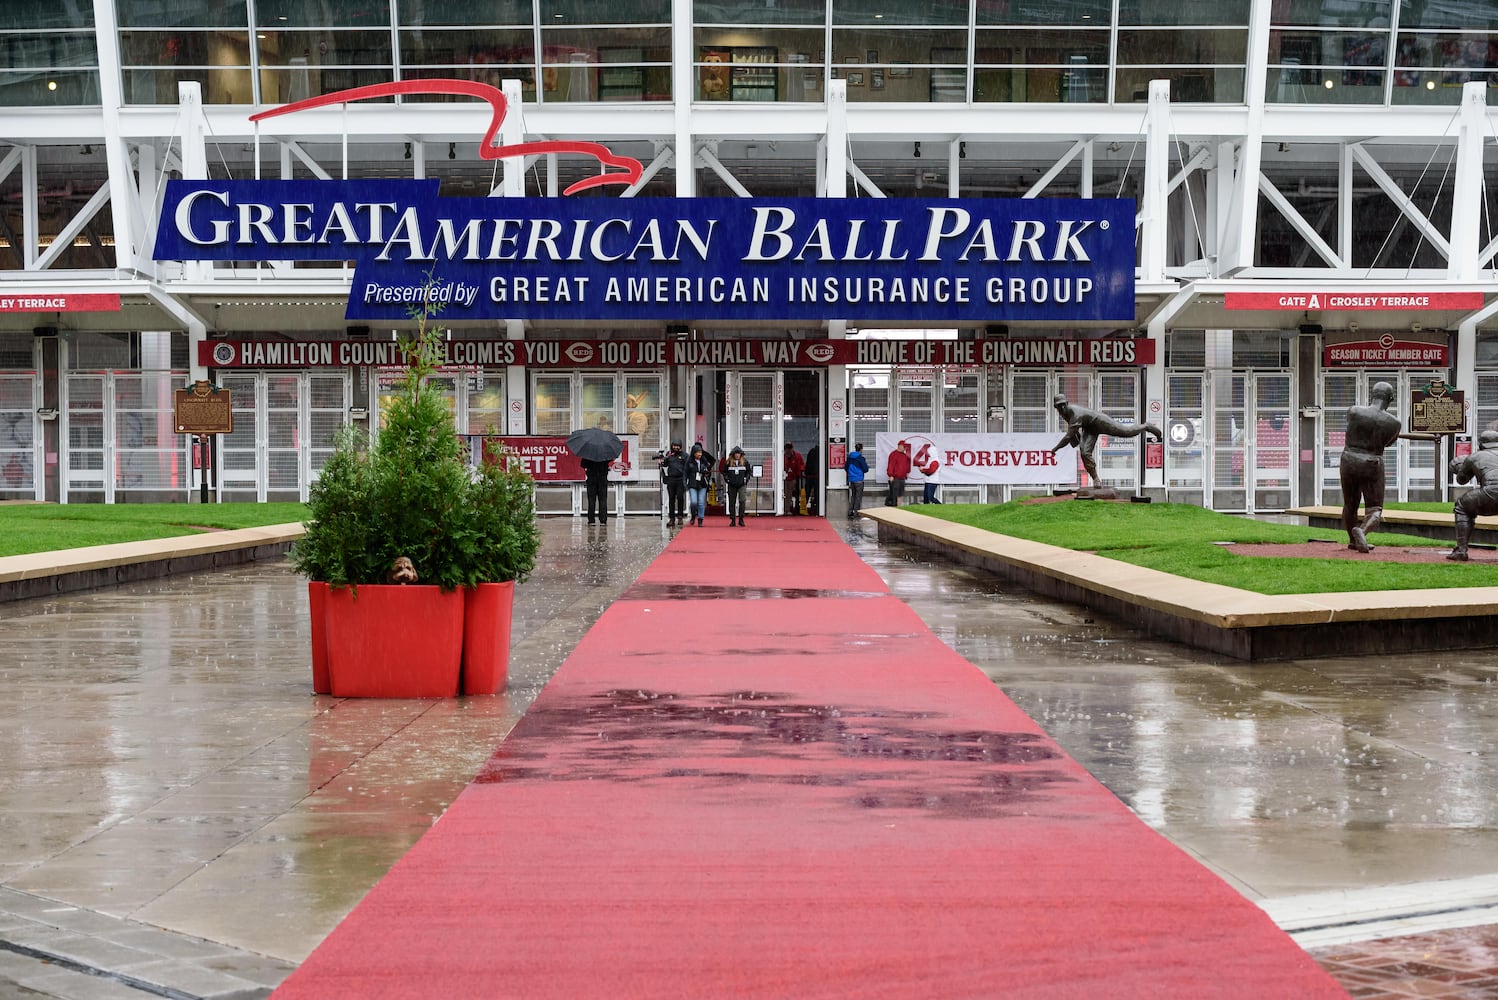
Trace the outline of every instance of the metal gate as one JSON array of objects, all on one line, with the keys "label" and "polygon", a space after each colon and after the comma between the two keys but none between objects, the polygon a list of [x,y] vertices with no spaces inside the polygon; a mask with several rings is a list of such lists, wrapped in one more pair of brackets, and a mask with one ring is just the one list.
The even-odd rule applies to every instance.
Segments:
[{"label": "metal gate", "polygon": [[230,391],[234,415],[234,433],[219,436],[217,461],[220,496],[226,502],[306,501],[311,485],[331,454],[338,430],[345,424],[351,383],[344,373],[259,372],[221,375],[221,385]]},{"label": "metal gate", "polygon": [[1292,378],[1290,372],[1219,371],[1206,372],[1172,372],[1167,375],[1168,407],[1165,424],[1165,476],[1168,501],[1200,504],[1211,509],[1232,512],[1282,511],[1295,504]]},{"label": "metal gate", "polygon": [[0,374],[0,499],[44,499],[36,471],[41,467],[40,438],[37,426],[37,409],[42,400],[40,379],[38,373]]},{"label": "metal gate", "polygon": [[746,461],[752,468],[758,468],[762,474],[751,480],[745,498],[746,513],[779,513],[782,508],[778,487],[781,482],[784,396],[783,372],[749,372],[733,370],[728,373],[727,432],[729,449],[736,445],[744,449]]},{"label": "metal gate", "polygon": [[[1345,411],[1350,405],[1368,405],[1370,388],[1379,382],[1388,382],[1396,391],[1390,410],[1398,416],[1402,426],[1408,427],[1408,409],[1412,386],[1424,386],[1432,381],[1445,378],[1446,372],[1438,370],[1335,370],[1321,373],[1319,492],[1318,503],[1340,506],[1343,501],[1338,468],[1345,435]],[[1426,502],[1443,500],[1445,469],[1438,469],[1441,451],[1435,442],[1400,440],[1385,450],[1385,502]]]}]

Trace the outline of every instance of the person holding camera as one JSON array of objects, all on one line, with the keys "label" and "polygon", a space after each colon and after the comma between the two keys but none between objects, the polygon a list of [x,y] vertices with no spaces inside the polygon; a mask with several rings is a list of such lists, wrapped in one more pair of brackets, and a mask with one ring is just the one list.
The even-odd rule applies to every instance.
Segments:
[{"label": "person holding camera", "polygon": [[707,491],[713,477],[713,460],[700,443],[694,443],[686,465],[686,487],[689,501],[688,522],[701,527],[704,523]]},{"label": "person holding camera", "polygon": [[726,465],[723,470],[723,475],[727,488],[727,512],[730,518],[730,526],[744,526],[745,493],[752,471],[746,460],[744,450],[736,445],[731,451]]},{"label": "person holding camera", "polygon": [[669,452],[658,454],[657,458],[663,480],[666,486],[668,498],[668,527],[679,525],[685,516],[685,508],[687,473],[687,457],[683,451],[683,443],[679,440],[671,440]]}]

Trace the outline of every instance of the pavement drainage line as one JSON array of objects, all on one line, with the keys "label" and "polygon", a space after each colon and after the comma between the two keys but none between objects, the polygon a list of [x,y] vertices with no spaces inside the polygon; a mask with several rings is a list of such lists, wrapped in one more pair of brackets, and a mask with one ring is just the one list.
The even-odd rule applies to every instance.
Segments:
[{"label": "pavement drainage line", "polygon": [[204,1000],[201,996],[153,983],[131,976],[98,968],[55,954],[0,938],[0,949],[41,961],[72,971],[119,983],[130,988],[170,1000]]},{"label": "pavement drainage line", "polygon": [[[1349,930],[1361,927],[1373,927],[1386,924],[1416,921],[1465,913],[1480,913],[1494,910],[1498,903],[1490,901],[1436,909],[1417,910],[1397,913],[1387,913],[1358,918],[1328,921],[1302,926],[1287,927],[1282,925],[1281,929],[1292,936],[1335,930]],[[1402,932],[1401,936],[1421,932],[1416,929]]]}]

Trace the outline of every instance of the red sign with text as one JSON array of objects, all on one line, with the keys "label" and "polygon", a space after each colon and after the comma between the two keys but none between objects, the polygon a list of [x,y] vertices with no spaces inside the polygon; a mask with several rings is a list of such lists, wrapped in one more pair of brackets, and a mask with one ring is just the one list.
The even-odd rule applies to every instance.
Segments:
[{"label": "red sign with text", "polygon": [[[566,437],[536,436],[477,436],[470,437],[470,446],[479,441],[486,460],[491,458],[501,449],[507,450],[514,461],[538,483],[584,482],[584,472],[579,458],[567,448]],[[638,465],[638,435],[620,435],[624,450],[610,466],[610,481],[636,482],[642,479]]]},{"label": "red sign with text", "polygon": [[1378,340],[1325,345],[1323,352],[1323,367],[1421,367],[1444,368],[1449,366],[1447,345],[1419,342],[1398,341],[1391,336],[1386,335]]},{"label": "red sign with text", "polygon": [[120,295],[103,293],[59,293],[55,294],[30,294],[0,295],[0,313],[49,312],[118,312],[122,308]]},{"label": "red sign with text", "polygon": [[1289,310],[1376,311],[1427,310],[1475,310],[1485,305],[1483,292],[1449,292],[1427,291],[1401,292],[1297,291],[1293,292],[1226,292],[1224,304],[1227,310]]}]

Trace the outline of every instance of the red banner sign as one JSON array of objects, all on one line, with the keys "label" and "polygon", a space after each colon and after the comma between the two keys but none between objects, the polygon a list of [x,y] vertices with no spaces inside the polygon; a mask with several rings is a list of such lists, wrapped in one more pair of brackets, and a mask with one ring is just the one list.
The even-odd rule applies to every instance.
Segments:
[{"label": "red banner sign", "polygon": [[1475,310],[1485,305],[1483,292],[1440,292],[1434,291],[1400,292],[1308,291],[1292,292],[1226,292],[1224,305],[1227,310],[1268,310],[1395,311],[1418,310]]},{"label": "red banner sign", "polygon": [[1323,352],[1323,367],[1419,367],[1442,368],[1449,367],[1448,351],[1446,345],[1420,342],[1397,341],[1392,336],[1386,335],[1378,340],[1325,345]]},{"label": "red banner sign", "polygon": [[60,293],[56,294],[32,294],[0,295],[0,313],[49,312],[119,312],[122,307],[120,294],[92,293]]},{"label": "red banner sign", "polygon": [[[538,483],[582,482],[585,478],[580,459],[566,447],[566,437],[534,436],[475,436],[470,437],[470,449],[478,444],[487,460],[492,457],[502,448],[508,451],[514,461]],[[610,466],[610,481],[636,482],[644,480],[639,464],[639,441],[637,435],[620,435],[625,450]]]},{"label": "red banner sign", "polygon": [[[1141,366],[1155,363],[1154,341],[1144,338],[1035,338],[982,340],[669,340],[563,341],[455,340],[444,342],[443,367],[493,368],[520,365],[530,368],[661,367],[676,365],[771,368],[840,365],[888,365],[906,367],[961,367],[995,365],[1036,368],[1079,366]],[[242,341],[205,341],[199,345],[199,363],[211,368],[399,367],[406,361],[398,343],[388,340],[315,341],[278,339]]]}]

